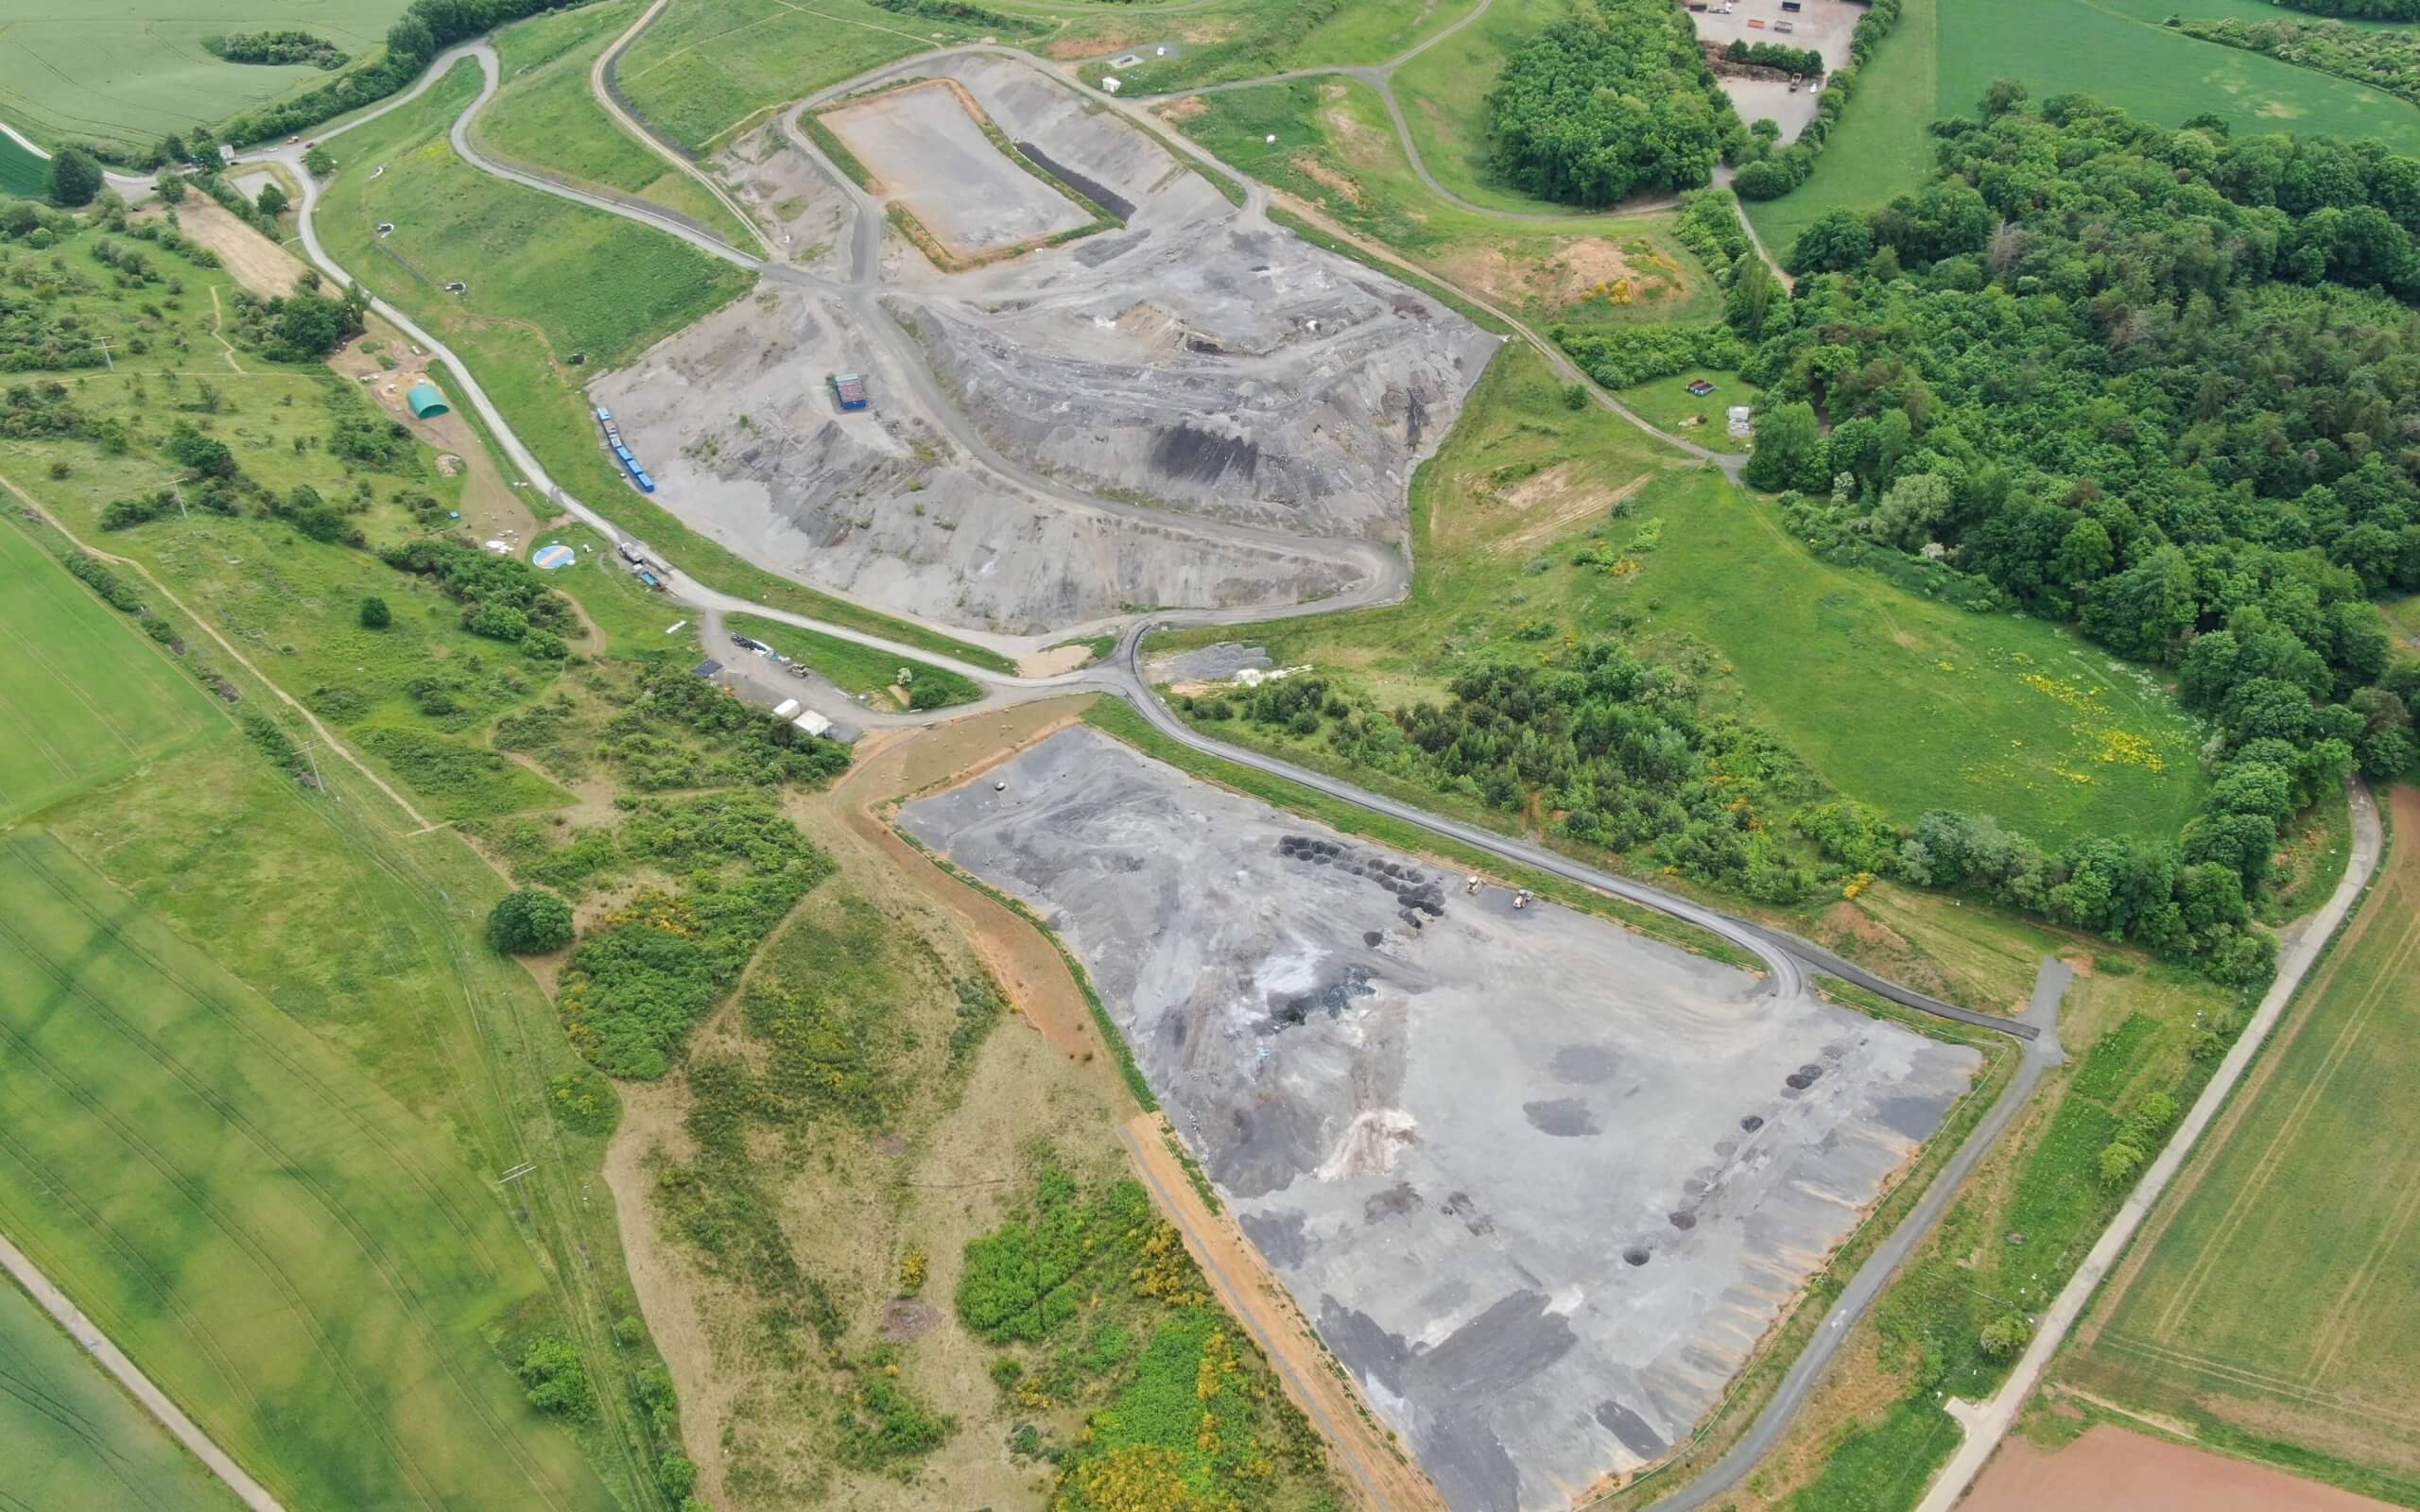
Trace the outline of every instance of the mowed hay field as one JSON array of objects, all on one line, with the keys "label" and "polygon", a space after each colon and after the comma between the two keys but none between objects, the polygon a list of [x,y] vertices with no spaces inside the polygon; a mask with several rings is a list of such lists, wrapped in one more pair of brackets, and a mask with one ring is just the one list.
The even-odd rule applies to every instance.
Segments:
[{"label": "mowed hay field", "polygon": [[2420,1362],[2420,1269],[2413,1265],[2414,1219],[2420,1216],[2420,1112],[2410,1091],[2420,1069],[2420,792],[2406,786],[2394,791],[2391,854],[2362,908],[2301,996],[2247,1084],[2137,1244],[2068,1359],[2064,1377],[2100,1397],[2195,1426],[2204,1438],[2406,1504],[2420,1504],[2420,1421],[2411,1391]]},{"label": "mowed hay field", "polygon": [[164,134],[219,123],[236,113],[313,87],[334,76],[316,67],[248,65],[222,61],[200,46],[205,35],[300,28],[333,43],[357,62],[382,44],[386,31],[404,11],[406,0],[257,0],[237,8],[219,0],[14,0],[0,17],[0,118],[51,146],[66,140],[96,140],[128,147],[147,147]]},{"label": "mowed hay field", "polygon": [[127,631],[120,619],[19,531],[0,524],[0,802],[1,826],[95,782],[112,780],[155,758],[210,737],[232,737],[232,729],[210,709],[208,696],[147,641]]},{"label": "mowed hay field", "polygon": [[9,1450],[9,1495],[10,1505],[68,1512],[233,1512],[237,1499],[127,1396],[26,1295],[9,1283],[0,1282],[0,1440]]},{"label": "mowed hay field", "polygon": [[372,1081],[152,918],[54,838],[24,833],[0,844],[0,1225],[220,1443],[292,1505],[363,1507],[424,1504],[610,1507],[572,1438],[530,1409],[482,1333],[514,1327],[516,1311],[544,1296],[539,1273],[504,1207],[461,1162],[455,1144],[411,1118]]}]

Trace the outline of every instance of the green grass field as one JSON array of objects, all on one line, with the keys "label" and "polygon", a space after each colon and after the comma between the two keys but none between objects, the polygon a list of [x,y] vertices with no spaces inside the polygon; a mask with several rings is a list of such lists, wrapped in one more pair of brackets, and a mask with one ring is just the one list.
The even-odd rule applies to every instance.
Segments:
[{"label": "green grass field", "polygon": [[[1663,431],[1719,449],[1732,446],[1726,428],[1726,410],[1734,404],[1755,404],[1761,391],[1728,371],[1694,369],[1618,391],[1616,397]],[[1715,391],[1702,397],[1688,393],[1687,385],[1701,379],[1717,385]]]},{"label": "green grass field", "polygon": [[2222,1444],[2399,1503],[2420,1504],[2420,1441],[2411,1433],[2410,1390],[2420,1327],[2420,1275],[2409,1262],[2411,1227],[2420,1207],[2409,1095],[2420,1034],[2420,799],[2406,787],[2394,793],[2394,837],[2388,861],[2354,922],[2296,1001],[2253,1075],[2165,1200],[2068,1358],[2068,1378],[2124,1405],[2183,1419]]},{"label": "green grass field", "polygon": [[1829,138],[1812,176],[1793,192],[1778,199],[1741,204],[1759,237],[1775,257],[1785,260],[1802,230],[1827,212],[1843,208],[1862,212],[1918,187],[1936,161],[1926,129],[1931,121],[1961,107],[1942,104],[1941,6],[1953,0],[1903,0],[1902,17],[1858,77],[1857,92]]},{"label": "green grass field", "polygon": [[21,0],[0,17],[0,117],[50,146],[65,140],[96,140],[130,147],[147,147],[169,132],[219,123],[234,113],[315,87],[334,76],[312,67],[247,65],[225,62],[203,50],[199,39],[216,32],[302,28],[334,43],[358,61],[382,45],[387,28],[403,13],[405,0],[269,0],[237,8],[217,0],[106,0],[84,6],[59,0]]},{"label": "green grass field", "polygon": [[[2160,24],[2179,8],[2166,0],[2040,0],[2021,7],[1999,0],[1910,0],[1899,26],[1860,79],[1858,93],[1809,180],[1789,196],[1749,208],[1761,237],[1783,257],[1798,232],[1829,208],[1869,209],[1918,187],[1932,163],[1922,128],[1933,118],[1972,113],[1986,88],[1999,77],[2020,79],[2036,98],[2080,91],[2167,127],[2206,111],[2221,115],[2238,136],[2267,131],[2378,139],[2399,153],[2420,150],[2420,112],[2385,92],[2255,54],[2196,41]],[[2274,18],[2276,10],[2262,0],[2202,0],[2183,12],[2197,17]]]},{"label": "green grass field", "polygon": [[42,198],[48,193],[49,166],[47,163],[11,139],[0,135],[0,194],[29,198]]},{"label": "green grass field", "polygon": [[1720,309],[1712,280],[1697,258],[1669,236],[1669,215],[1573,215],[1550,225],[1527,224],[1460,208],[1435,195],[1415,178],[1376,91],[1355,79],[1308,79],[1201,95],[1175,117],[1178,128],[1234,166],[1296,197],[1357,234],[1384,243],[1435,274],[1529,320],[1582,326],[1710,317]]},{"label": "green grass field", "polygon": [[890,11],[857,0],[815,0],[805,6],[786,0],[699,0],[670,9],[623,54],[617,72],[618,88],[658,131],[700,152],[716,150],[762,113],[893,59],[950,42],[988,35],[993,28]]},{"label": "green grass field", "polygon": [[[383,289],[393,286],[407,310],[442,309],[461,319],[513,324],[524,343],[534,330],[557,361],[580,352],[595,369],[617,366],[661,336],[724,304],[749,286],[750,275],[664,232],[476,172],[454,154],[444,130],[477,91],[477,68],[466,60],[418,103],[337,139],[348,165],[334,180],[317,224],[338,261]],[[458,279],[470,284],[465,296],[447,295],[441,285]],[[373,234],[381,221],[397,226],[387,238]]]},{"label": "green grass field", "polygon": [[594,60],[646,9],[646,0],[617,0],[609,4],[541,15],[503,29],[494,37],[501,61],[502,88],[476,123],[475,137],[485,153],[570,180],[644,198],[686,217],[744,249],[753,245],[745,228],[713,195],[613,121],[590,94],[589,77]]},{"label": "green grass field", "polygon": [[[2092,831],[2173,835],[2204,793],[2194,728],[2149,679],[2038,620],[1966,611],[1902,589],[1875,573],[1819,560],[1787,534],[1772,508],[1596,407],[1570,412],[1540,358],[1512,347],[1498,355],[1440,454],[1416,474],[1412,490],[1418,578],[1407,603],[1385,609],[1171,637],[1175,644],[1240,636],[1269,646],[1279,663],[1309,662],[1348,673],[1388,707],[1441,696],[1456,659],[1478,650],[1561,643],[1567,635],[1623,634],[1694,670],[1712,696],[1773,732],[1835,789],[1910,821],[1929,807],[1985,812],[2048,845]],[[1578,549],[1599,541],[1637,563],[1627,573],[1573,564]],[[1660,530],[1660,544],[1635,549],[1643,529]],[[1627,516],[1608,521],[1616,499],[1627,499]]]},{"label": "green grass field", "polygon": [[228,1489],[180,1447],[13,1283],[0,1283],[0,1441],[9,1445],[9,1496],[16,1504],[57,1512],[231,1512],[240,1504]]},{"label": "green grass field", "polygon": [[210,708],[208,696],[148,642],[125,630],[121,615],[96,599],[20,532],[0,526],[0,600],[10,611],[0,623],[0,725],[14,732],[0,744],[0,826],[97,782],[112,781],[161,756],[228,731]]},{"label": "green grass field", "polygon": [[[1161,93],[1206,83],[1260,77],[1295,68],[1383,63],[1396,58],[1467,15],[1478,0],[1344,0],[1305,23],[1304,9],[1293,0],[1228,0],[1163,20],[1147,11],[1076,21],[1052,42],[1052,57],[1085,58],[1160,41],[1179,41],[1179,50],[1167,60],[1150,56],[1140,65],[1114,70],[1134,93]],[[1094,61],[1081,70],[1087,81],[1098,78],[1106,65]]]},{"label": "green grass field", "polygon": [[1568,214],[1571,208],[1528,196],[1500,183],[1494,170],[1486,101],[1512,53],[1565,10],[1564,0],[1496,0],[1485,15],[1399,69],[1392,79],[1409,129],[1430,172],[1456,194],[1477,204],[1521,214]]},{"label": "green grass field", "polygon": [[529,1409],[485,1334],[514,1330],[544,1286],[507,1211],[445,1139],[419,1125],[374,1085],[47,836],[22,835],[0,844],[0,882],[11,902],[0,934],[0,1213],[24,1247],[225,1447],[295,1504],[375,1506],[430,1499],[604,1508],[614,1504],[569,1436]]},{"label": "green grass field", "polygon": [[[446,130],[478,88],[475,66],[466,62],[420,100],[337,140],[348,165],[332,180],[318,229],[340,265],[437,333],[473,366],[482,385],[549,472],[614,522],[671,555],[683,569],[723,590],[1006,671],[1006,659],[816,592],[756,566],[683,525],[668,511],[634,491],[602,449],[582,386],[587,373],[603,369],[739,293],[747,275],[662,232],[477,173],[451,153]],[[472,286],[467,298],[446,294],[429,269],[459,268]],[[482,272],[500,258],[517,270],[493,279]],[[484,256],[463,252],[465,235],[490,249]],[[584,350],[588,365],[570,368],[561,358]],[[382,218],[399,226],[387,239],[373,233]]]}]

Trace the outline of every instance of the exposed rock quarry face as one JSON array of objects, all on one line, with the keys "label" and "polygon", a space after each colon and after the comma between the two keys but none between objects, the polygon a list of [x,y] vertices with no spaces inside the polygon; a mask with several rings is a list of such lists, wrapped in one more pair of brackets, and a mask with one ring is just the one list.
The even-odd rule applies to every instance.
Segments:
[{"label": "exposed rock quarry face", "polygon": [[[656,500],[693,526],[775,570],[873,605],[950,625],[1035,634],[1147,606],[1276,607],[1336,595],[1367,579],[1370,562],[1302,541],[1403,544],[1411,472],[1443,437],[1497,341],[1426,297],[1281,232],[1240,226],[1237,211],[1155,142],[1023,63],[962,58],[947,69],[1011,139],[1028,144],[1100,202],[1132,207],[1127,226],[957,273],[941,273],[894,237],[885,255],[882,307],[912,339],[886,344],[859,324],[873,314],[794,279],[768,278],[755,293],[666,341],[592,387],[660,483]],[[753,142],[750,173],[767,196],[800,178],[796,148]],[[874,403],[868,412],[838,414],[825,379],[843,370],[866,373]],[[950,430],[951,409],[1026,483],[982,464]],[[798,213],[796,235],[824,235],[829,216]],[[1120,513],[1087,505],[1086,495],[1128,507]],[[915,351],[923,372],[890,354]]]}]

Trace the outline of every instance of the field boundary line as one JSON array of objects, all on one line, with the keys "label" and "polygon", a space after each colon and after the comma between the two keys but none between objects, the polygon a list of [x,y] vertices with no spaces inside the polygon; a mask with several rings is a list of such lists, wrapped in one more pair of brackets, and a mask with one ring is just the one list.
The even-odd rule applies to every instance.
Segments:
[{"label": "field boundary line", "polygon": [[2290,1404],[2347,1415],[2408,1432],[2420,1431],[2420,1418],[2399,1415],[2354,1401],[2339,1394],[2303,1387],[2285,1378],[2210,1357],[2173,1349],[2136,1338],[2109,1334],[2103,1336],[2111,1348],[2146,1358],[2158,1365],[2198,1372],[2222,1383],[2281,1399]]},{"label": "field boundary line", "polygon": [[0,1264],[54,1322],[179,1442],[254,1512],[285,1512],[275,1497],[222,1450],[124,1354],[5,1234],[0,1234]]}]

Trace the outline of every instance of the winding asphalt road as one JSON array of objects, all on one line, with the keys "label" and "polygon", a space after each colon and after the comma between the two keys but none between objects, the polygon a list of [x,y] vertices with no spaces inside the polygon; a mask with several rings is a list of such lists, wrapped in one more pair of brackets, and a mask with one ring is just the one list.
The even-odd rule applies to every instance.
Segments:
[{"label": "winding asphalt road", "polygon": [[[1010,677],[868,633],[723,593],[676,571],[670,594],[717,623],[723,613],[745,612],[950,669],[981,683],[988,693],[976,709],[1075,692],[1100,692],[1125,699],[1167,737],[1217,758],[1293,781],[1332,799],[1409,823],[1489,854],[1665,912],[1731,942],[1764,962],[1770,992],[1805,991],[1807,966],[1849,975],[1911,1007],[2011,1032],[2027,1041],[2025,1060],[2013,1086],[1960,1148],[1907,1220],[1863,1266],[1747,1434],[1729,1453],[1666,1504],[1692,1508],[1721,1493],[1779,1439],[1853,1323],[1929,1228],[1968,1170],[2003,1130],[2042,1072],[2056,1061],[2055,988],[2019,1023],[1992,1019],[1885,982],[1801,943],[1651,885],[1581,864],[1537,845],[1451,820],[1315,771],[1199,735],[1158,700],[1139,666],[1140,644],[1150,627],[1270,618],[1263,609],[1159,614],[1129,624],[1107,663],[1055,677]],[[451,143],[465,162],[493,176],[651,226],[729,262],[842,301],[881,336],[906,371],[923,376],[919,395],[977,462],[1003,477],[1073,507],[1127,514],[1132,507],[1071,492],[1000,458],[939,390],[912,342],[882,310],[877,295],[878,208],[869,197],[854,193],[858,221],[852,275],[844,284],[745,253],[680,216],[491,161],[470,142],[470,125],[498,89],[497,55],[482,41],[447,50],[409,91],[317,139],[322,143],[412,102],[464,59],[477,59],[485,79],[479,95],[453,125]],[[562,508],[616,542],[628,539],[613,523],[551,479],[458,354],[399,310],[373,296],[371,307],[452,369],[458,387],[512,464]],[[324,249],[313,227],[320,189],[302,164],[299,144],[247,154],[245,162],[283,162],[303,188],[297,217],[306,253],[328,276],[348,286],[354,280]],[[1111,99],[1104,102],[1153,135],[1244,184],[1247,201],[1237,214],[1266,223],[1269,192],[1186,138],[1163,134],[1137,102]],[[1358,593],[1296,609],[1310,614],[1400,596],[1409,583],[1409,567],[1389,552]],[[1042,67],[1029,54],[995,45],[969,45],[884,66],[821,93],[808,105],[959,53],[988,53]],[[1672,444],[1734,473],[1743,460],[1664,435],[1589,383],[1599,404]],[[1491,310],[1570,381],[1586,382],[1570,361],[1520,320]],[[627,129],[648,135],[611,101],[610,64],[635,31],[603,54],[591,80],[607,111]],[[1239,541],[1260,533],[1223,526],[1201,533]],[[796,110],[786,113],[785,129],[821,163],[796,129]],[[899,723],[964,717],[963,706]],[[1425,47],[1477,19],[1483,5]]]}]

